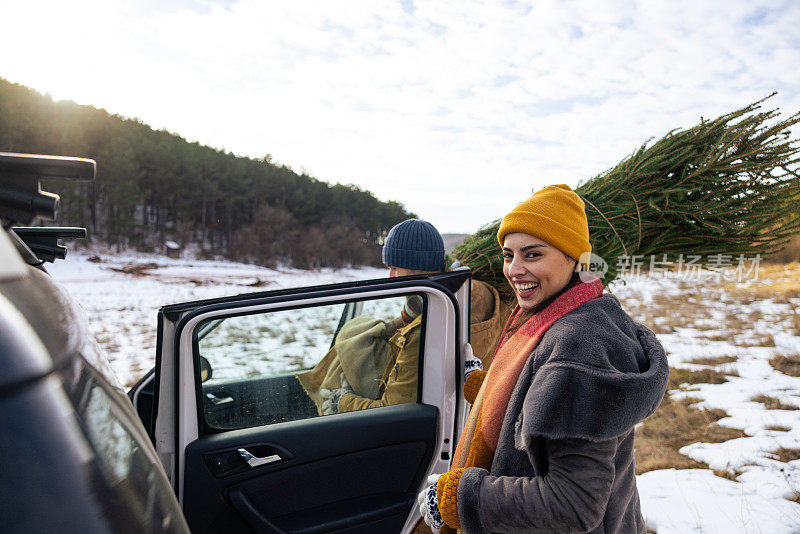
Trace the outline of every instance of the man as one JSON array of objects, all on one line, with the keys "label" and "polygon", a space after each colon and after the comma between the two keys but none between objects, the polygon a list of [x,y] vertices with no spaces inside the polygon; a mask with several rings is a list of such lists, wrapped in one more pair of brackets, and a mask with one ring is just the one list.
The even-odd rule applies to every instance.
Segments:
[{"label": "man", "polygon": [[[378,400],[357,396],[345,382],[342,387],[323,394],[327,399],[323,405],[324,413],[337,413],[417,401],[418,363],[420,343],[422,300],[419,296],[410,296],[399,316],[387,326],[387,335],[393,348],[392,361],[383,376],[381,395]],[[418,274],[431,274],[445,270],[445,255],[443,239],[434,226],[428,222],[416,219],[408,219],[393,227],[388,234],[382,249],[382,260],[389,270],[389,277],[408,276]],[[483,282],[473,281],[470,322],[472,344],[475,355],[487,369],[505,322],[511,309],[501,301],[496,290]]]}]

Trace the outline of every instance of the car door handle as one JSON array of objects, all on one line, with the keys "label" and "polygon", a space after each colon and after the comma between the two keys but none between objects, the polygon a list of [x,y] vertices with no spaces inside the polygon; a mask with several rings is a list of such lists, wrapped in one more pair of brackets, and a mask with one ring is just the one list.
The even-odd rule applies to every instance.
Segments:
[{"label": "car door handle", "polygon": [[276,462],[282,460],[281,456],[277,454],[272,455],[260,458],[255,456],[246,449],[244,448],[237,448],[238,452],[243,459],[252,467],[256,467]]}]

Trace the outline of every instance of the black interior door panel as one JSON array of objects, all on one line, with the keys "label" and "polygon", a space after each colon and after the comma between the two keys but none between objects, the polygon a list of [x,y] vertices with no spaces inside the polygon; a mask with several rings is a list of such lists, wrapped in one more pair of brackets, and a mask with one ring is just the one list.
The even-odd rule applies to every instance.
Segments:
[{"label": "black interior door panel", "polygon": [[[439,412],[437,407],[413,403],[246,429],[204,436],[186,446],[184,511],[193,532],[252,532],[310,534],[329,532],[348,534],[400,532],[415,501],[415,496],[435,448]],[[238,453],[239,448],[252,449],[257,456],[262,450],[277,451],[282,459],[251,468]],[[226,457],[231,469],[213,472],[209,458]]]}]

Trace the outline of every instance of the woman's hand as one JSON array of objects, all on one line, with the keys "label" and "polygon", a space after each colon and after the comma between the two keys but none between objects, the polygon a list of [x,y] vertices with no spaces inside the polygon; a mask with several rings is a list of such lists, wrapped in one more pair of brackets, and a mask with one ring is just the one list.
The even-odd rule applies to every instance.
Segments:
[{"label": "woman's hand", "polygon": [[486,373],[483,369],[481,360],[475,357],[472,351],[471,345],[468,342],[464,347],[465,358],[464,365],[464,381],[463,392],[465,400],[470,404],[474,404],[477,396],[482,386]]},{"label": "woman's hand", "polygon": [[465,358],[464,361],[464,378],[465,382],[470,375],[474,372],[479,370],[483,370],[483,366],[481,360],[474,356],[473,351],[471,346],[468,342],[464,347]]},{"label": "woman's hand", "polygon": [[420,492],[417,499],[421,516],[424,522],[430,527],[434,534],[438,534],[445,523],[442,518],[438,507],[436,489],[437,491],[437,482],[441,475],[437,474],[429,475],[427,480],[428,486]]}]

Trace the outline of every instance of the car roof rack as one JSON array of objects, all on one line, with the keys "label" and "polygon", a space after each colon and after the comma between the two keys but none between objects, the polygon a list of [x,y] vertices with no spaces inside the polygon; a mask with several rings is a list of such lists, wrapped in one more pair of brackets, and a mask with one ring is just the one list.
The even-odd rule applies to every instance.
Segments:
[{"label": "car roof rack", "polygon": [[42,264],[47,261],[66,258],[66,248],[58,244],[58,239],[86,238],[86,230],[82,228],[45,227],[29,228],[14,225],[29,226],[36,217],[46,220],[56,220],[60,205],[60,199],[57,194],[42,191],[40,180],[45,179],[71,181],[95,181],[96,164],[94,160],[82,158],[46,155],[0,152],[0,222],[3,228],[9,230],[8,234],[26,263],[43,269]]},{"label": "car roof rack", "polygon": [[58,244],[58,239],[82,239],[86,237],[87,233],[85,228],[73,227],[12,227],[11,229],[25,244],[36,256],[40,261],[53,262],[57,259],[65,259],[67,254],[67,247]]},{"label": "car roof rack", "polygon": [[49,179],[75,181],[94,181],[96,164],[92,159],[57,156],[0,152],[0,218],[6,228],[15,222],[28,225],[37,217],[48,220],[56,220],[61,200],[58,195],[41,190],[40,179]]}]

